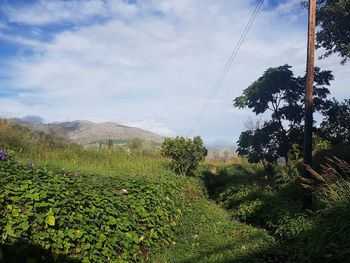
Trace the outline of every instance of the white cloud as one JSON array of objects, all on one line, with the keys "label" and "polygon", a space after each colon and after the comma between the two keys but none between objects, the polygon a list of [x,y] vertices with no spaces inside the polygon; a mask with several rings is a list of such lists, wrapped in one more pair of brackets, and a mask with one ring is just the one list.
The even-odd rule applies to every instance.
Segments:
[{"label": "white cloud", "polygon": [[44,25],[48,24],[69,22],[70,23],[86,21],[92,17],[106,14],[106,7],[102,1],[90,0],[73,0],[69,1],[53,0],[48,1],[44,0],[40,0],[30,4],[28,3],[22,6],[3,5],[1,9],[7,16],[9,21],[22,24],[37,25]]},{"label": "white cloud", "polygon": [[135,122],[123,122],[122,124],[127,126],[136,127],[153,132],[160,135],[167,137],[171,137],[176,136],[176,132],[175,131],[168,128],[165,124],[154,119],[145,119],[147,120],[143,120]]},{"label": "white cloud", "polygon": [[[131,4],[121,1],[40,1],[33,5],[20,8],[7,7],[3,9],[9,21],[28,25],[44,25],[69,22],[78,26],[55,33],[50,40],[42,41],[38,30],[37,38],[17,35],[0,35],[1,39],[21,45],[31,50],[32,55],[18,56],[8,62],[8,74],[11,78],[10,84],[15,88],[38,90],[34,96],[25,95],[0,100],[5,109],[20,115],[38,115],[52,121],[62,120],[87,119],[94,121],[116,121],[133,124],[166,136],[177,134],[186,135],[203,106],[254,8],[252,1],[240,0],[235,1],[155,0],[146,0]],[[194,133],[213,140],[217,138],[236,141],[249,112],[232,108],[232,100],[268,68],[288,63],[293,66],[297,74],[303,74],[305,69],[306,43],[306,25],[300,25],[300,21],[306,18],[306,10],[298,10],[298,0],[287,0],[274,9],[261,11],[247,38],[207,113]],[[335,94],[344,94],[346,89],[336,85],[345,84],[345,68],[331,62],[336,77]],[[98,18],[108,18],[102,22]]]}]

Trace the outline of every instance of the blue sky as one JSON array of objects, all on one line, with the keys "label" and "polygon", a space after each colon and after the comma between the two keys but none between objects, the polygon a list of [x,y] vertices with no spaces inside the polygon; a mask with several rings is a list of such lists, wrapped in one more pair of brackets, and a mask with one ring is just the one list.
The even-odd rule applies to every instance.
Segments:
[{"label": "blue sky", "polygon": [[[144,0],[140,1],[98,0],[39,0],[0,0],[0,115],[7,117],[19,117],[29,115],[41,116],[46,122],[82,119],[100,122],[113,121],[146,129],[168,136],[188,134],[217,80],[257,1],[233,0]],[[305,68],[307,11],[300,6],[299,0],[266,0],[264,5],[238,55],[206,114],[192,134],[202,135],[207,143],[222,142],[233,144],[238,138],[248,117],[256,118],[247,110],[240,110],[232,108],[232,100],[269,67],[290,64],[297,74],[303,74]],[[340,66],[336,56],[315,63],[322,68],[333,70],[336,79],[331,88],[332,95],[340,99],[349,97],[346,85],[350,65]]]}]

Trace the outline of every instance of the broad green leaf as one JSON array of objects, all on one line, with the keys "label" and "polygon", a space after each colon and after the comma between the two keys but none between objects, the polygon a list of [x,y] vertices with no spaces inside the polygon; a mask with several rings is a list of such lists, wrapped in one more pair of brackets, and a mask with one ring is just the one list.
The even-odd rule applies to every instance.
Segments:
[{"label": "broad green leaf", "polygon": [[55,225],[55,217],[51,215],[48,215],[45,220],[45,221],[48,225],[53,226]]}]

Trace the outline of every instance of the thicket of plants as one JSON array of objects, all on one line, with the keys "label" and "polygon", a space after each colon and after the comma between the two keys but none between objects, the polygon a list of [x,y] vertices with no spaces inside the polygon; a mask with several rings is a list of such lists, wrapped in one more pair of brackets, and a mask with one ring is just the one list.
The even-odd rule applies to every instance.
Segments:
[{"label": "thicket of plants", "polygon": [[277,244],[261,252],[256,256],[261,258],[261,262],[346,262],[350,256],[350,242],[348,238],[350,231],[350,166],[344,161],[334,159],[328,161],[328,165],[322,165],[322,171],[318,173],[312,170],[315,178],[310,186],[314,191],[314,205],[310,211],[306,212],[302,210],[302,193],[298,177],[300,173],[296,165],[282,166],[269,165],[265,167],[257,165],[237,165],[220,169],[215,176],[209,172],[203,177],[210,197],[218,202],[230,212],[232,217],[246,223],[266,229],[278,240]]},{"label": "thicket of plants", "polygon": [[[147,253],[150,248],[163,242],[171,242],[174,234],[172,230],[176,223],[180,214],[179,191],[179,183],[167,180],[165,176],[145,178],[136,176],[132,177],[118,176],[113,177],[95,176],[82,173],[44,167],[37,167],[33,163],[23,164],[17,162],[7,155],[0,162],[0,228],[1,244],[6,244],[2,251],[5,261],[16,262],[23,259],[52,260],[63,261],[67,257],[85,262],[125,262],[136,261],[147,257]],[[46,249],[46,254],[36,248]]]}]

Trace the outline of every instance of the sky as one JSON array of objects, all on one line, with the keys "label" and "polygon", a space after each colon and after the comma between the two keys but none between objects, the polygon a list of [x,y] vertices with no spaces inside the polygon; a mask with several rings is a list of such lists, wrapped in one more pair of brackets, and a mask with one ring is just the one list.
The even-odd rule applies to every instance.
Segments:
[{"label": "sky", "polygon": [[[0,116],[8,117],[40,116],[45,122],[87,120],[98,122],[112,121],[149,130],[164,136],[187,136],[203,108],[256,5],[257,0],[128,0],[0,0]],[[232,100],[259,77],[267,68],[290,64],[296,75],[304,75],[306,59],[307,10],[300,5],[300,0],[266,0],[218,92],[201,120],[190,135],[201,135],[207,144],[235,144],[248,118],[256,118],[249,109],[237,109],[232,106]],[[335,79],[330,88],[332,95],[338,99],[349,98],[347,81],[350,70],[349,64],[341,66],[337,55],[326,59],[316,61],[316,65],[333,72]]]}]

